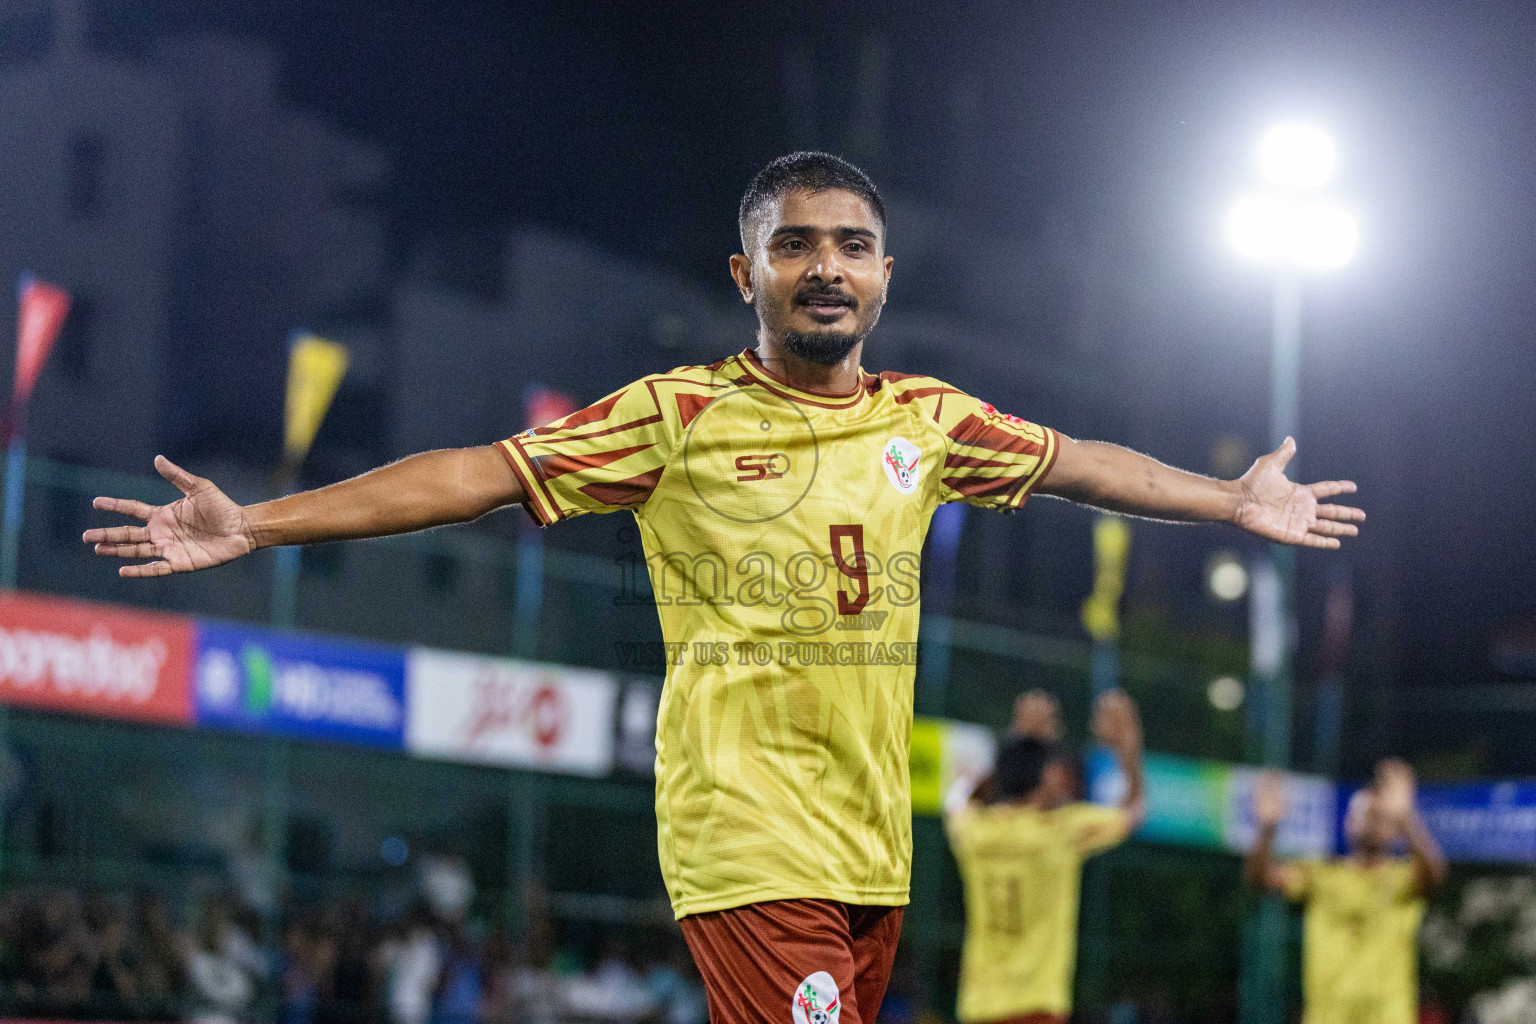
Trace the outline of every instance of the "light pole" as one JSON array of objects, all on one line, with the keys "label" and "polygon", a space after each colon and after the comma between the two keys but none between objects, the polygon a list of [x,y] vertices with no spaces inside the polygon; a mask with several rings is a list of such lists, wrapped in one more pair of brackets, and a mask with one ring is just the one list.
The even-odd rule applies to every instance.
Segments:
[{"label": "light pole", "polygon": [[[1333,142],[1323,131],[1306,124],[1283,124],[1270,129],[1260,140],[1256,158],[1267,187],[1236,202],[1227,222],[1231,242],[1240,254],[1273,268],[1271,379],[1271,448],[1296,435],[1299,417],[1301,284],[1304,273],[1342,267],[1354,254],[1359,232],[1354,218],[1321,192],[1333,176],[1337,155]],[[1261,753],[1265,765],[1285,769],[1291,758],[1292,696],[1292,658],[1294,642],[1295,552],[1288,546],[1270,545],[1268,559],[1255,566],[1252,604],[1252,691],[1262,699]],[[1268,898],[1248,937],[1241,990],[1241,1014],[1244,1024],[1281,1024],[1285,1019],[1285,913],[1275,897]]]}]

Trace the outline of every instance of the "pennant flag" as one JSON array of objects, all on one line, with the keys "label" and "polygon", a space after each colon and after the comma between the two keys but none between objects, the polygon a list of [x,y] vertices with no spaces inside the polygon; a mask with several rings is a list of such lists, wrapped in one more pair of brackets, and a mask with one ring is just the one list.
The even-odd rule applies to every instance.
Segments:
[{"label": "pennant flag", "polygon": [[70,296],[64,289],[42,281],[30,274],[22,274],[18,287],[18,325],[16,367],[13,390],[13,406],[18,409],[25,406],[30,397],[44,363],[59,334],[70,306]]},{"label": "pennant flag", "polygon": [[1095,521],[1093,533],[1096,574],[1094,589],[1081,607],[1081,619],[1085,629],[1095,641],[1108,642],[1118,638],[1120,630],[1119,605],[1124,589],[1131,534],[1129,524],[1120,516],[1102,515]]},{"label": "pennant flag", "polygon": [[296,336],[291,343],[286,396],[284,458],[285,464],[294,468],[305,458],[349,365],[349,352],[343,345],[307,333]]}]

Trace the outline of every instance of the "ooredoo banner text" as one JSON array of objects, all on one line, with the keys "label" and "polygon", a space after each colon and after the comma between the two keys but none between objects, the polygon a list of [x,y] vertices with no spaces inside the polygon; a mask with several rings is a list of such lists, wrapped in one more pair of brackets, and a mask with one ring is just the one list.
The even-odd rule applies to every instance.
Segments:
[{"label": "ooredoo banner text", "polygon": [[0,702],[46,710],[179,725],[192,721],[190,671],[194,631],[192,620],[175,616],[124,610],[82,602],[15,594],[0,594]]}]

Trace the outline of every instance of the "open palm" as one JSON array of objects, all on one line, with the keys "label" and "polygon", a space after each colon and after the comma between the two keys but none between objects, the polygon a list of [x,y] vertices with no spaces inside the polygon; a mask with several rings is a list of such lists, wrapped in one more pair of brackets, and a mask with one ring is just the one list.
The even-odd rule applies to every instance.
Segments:
[{"label": "open palm", "polygon": [[1353,481],[1327,481],[1306,485],[1294,483],[1285,476],[1285,468],[1296,452],[1295,440],[1288,437],[1278,449],[1259,458],[1240,479],[1242,498],[1236,518],[1237,525],[1263,538],[1280,543],[1331,549],[1340,547],[1340,538],[1357,536],[1359,528],[1354,524],[1365,520],[1365,513],[1357,508],[1324,502],[1328,498],[1357,491]]},{"label": "open palm", "polygon": [[120,577],[151,577],[210,568],[248,554],[254,547],[244,510],[208,480],[185,471],[160,455],[154,460],[157,471],[184,494],[181,499],[159,507],[135,500],[101,497],[94,499],[94,509],[121,513],[142,520],[145,525],[98,528],[84,532],[83,542],[93,545],[98,555],[130,559],[154,559],[146,563],[120,567]]}]

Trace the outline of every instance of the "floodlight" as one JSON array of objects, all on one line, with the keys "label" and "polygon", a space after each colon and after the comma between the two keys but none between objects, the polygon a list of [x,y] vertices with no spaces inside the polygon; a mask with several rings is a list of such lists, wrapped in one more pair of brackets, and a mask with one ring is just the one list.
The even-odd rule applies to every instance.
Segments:
[{"label": "floodlight", "polygon": [[1355,219],[1348,213],[1336,207],[1320,204],[1307,204],[1296,209],[1292,256],[1298,262],[1307,266],[1319,268],[1334,268],[1346,264],[1354,253],[1358,240],[1358,229]]},{"label": "floodlight", "polygon": [[1249,573],[1239,558],[1231,552],[1223,551],[1212,557],[1207,567],[1207,585],[1213,597],[1224,602],[1237,601],[1247,594],[1249,586]]},{"label": "floodlight", "polygon": [[1327,182],[1332,175],[1336,159],[1335,147],[1328,135],[1315,127],[1303,124],[1285,124],[1273,128],[1262,137],[1258,151],[1258,161],[1262,172],[1273,184],[1289,189],[1315,189]]},{"label": "floodlight", "polygon": [[1250,258],[1266,261],[1280,259],[1287,253],[1289,229],[1287,219],[1288,211],[1283,201],[1273,196],[1251,196],[1238,201],[1233,207],[1228,219],[1228,232],[1232,243],[1239,253]]},{"label": "floodlight", "polygon": [[1311,268],[1336,268],[1348,262],[1358,244],[1358,225],[1349,213],[1333,205],[1272,195],[1256,195],[1239,200],[1230,211],[1227,226],[1230,240],[1240,254],[1263,262],[1288,262]]},{"label": "floodlight", "polygon": [[1240,707],[1245,697],[1245,687],[1240,680],[1232,676],[1222,676],[1212,680],[1208,687],[1207,694],[1209,702],[1218,710],[1230,712]]}]

